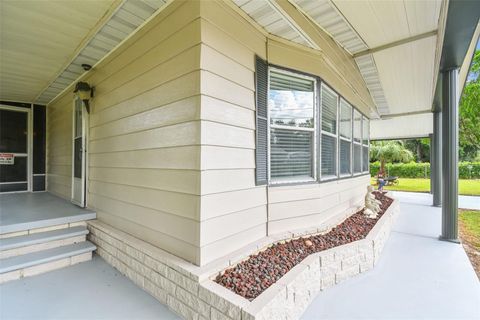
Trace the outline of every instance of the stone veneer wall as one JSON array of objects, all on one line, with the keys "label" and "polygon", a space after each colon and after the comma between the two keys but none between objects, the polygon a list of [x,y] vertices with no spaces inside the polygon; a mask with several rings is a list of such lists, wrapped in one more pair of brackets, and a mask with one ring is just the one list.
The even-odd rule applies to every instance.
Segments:
[{"label": "stone veneer wall", "polygon": [[251,302],[216,283],[212,280],[219,271],[210,267],[198,267],[151,245],[98,221],[89,222],[90,240],[97,245],[97,253],[118,270],[171,309],[185,319],[202,320],[208,319],[215,320],[220,319],[247,320],[270,319],[298,319],[318,292],[358,274],[372,269],[376,263],[390,233],[391,228],[399,210],[399,202],[395,200],[373,228],[365,239],[310,255],[273,285]]}]

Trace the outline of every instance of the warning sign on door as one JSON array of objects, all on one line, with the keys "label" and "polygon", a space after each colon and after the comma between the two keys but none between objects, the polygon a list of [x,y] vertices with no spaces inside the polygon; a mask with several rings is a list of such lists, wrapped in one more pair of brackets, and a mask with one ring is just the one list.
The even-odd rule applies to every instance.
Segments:
[{"label": "warning sign on door", "polygon": [[14,163],[14,154],[10,153],[0,153],[0,165],[13,165]]}]

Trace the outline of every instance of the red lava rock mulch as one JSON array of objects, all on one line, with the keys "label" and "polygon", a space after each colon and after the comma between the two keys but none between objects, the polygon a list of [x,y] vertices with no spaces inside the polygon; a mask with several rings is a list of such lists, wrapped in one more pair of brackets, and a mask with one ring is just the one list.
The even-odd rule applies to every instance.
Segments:
[{"label": "red lava rock mulch", "polygon": [[251,256],[246,260],[227,270],[218,276],[215,280],[219,284],[251,301],[273,284],[310,254],[318,252],[359,240],[364,239],[379,219],[394,200],[378,192],[374,192],[376,198],[382,202],[381,206],[381,210],[377,218],[373,219],[366,217],[363,213],[363,209],[357,212],[327,233],[322,235],[316,235],[295,239],[282,243],[275,244],[263,251]]}]

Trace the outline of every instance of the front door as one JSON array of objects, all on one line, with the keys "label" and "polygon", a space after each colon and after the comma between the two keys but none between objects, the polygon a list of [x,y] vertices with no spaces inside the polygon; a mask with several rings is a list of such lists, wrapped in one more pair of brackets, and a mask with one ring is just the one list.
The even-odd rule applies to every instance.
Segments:
[{"label": "front door", "polygon": [[29,191],[30,187],[29,170],[29,164],[30,160],[29,153],[29,115],[30,109],[26,108],[4,106],[0,106],[0,192],[10,192]]},{"label": "front door", "polygon": [[72,175],[72,202],[77,205],[82,207],[86,207],[86,158],[87,154],[86,145],[87,137],[86,139],[88,115],[86,111],[84,104],[80,99],[76,98],[74,102],[73,119],[73,143],[72,148],[73,152]]}]

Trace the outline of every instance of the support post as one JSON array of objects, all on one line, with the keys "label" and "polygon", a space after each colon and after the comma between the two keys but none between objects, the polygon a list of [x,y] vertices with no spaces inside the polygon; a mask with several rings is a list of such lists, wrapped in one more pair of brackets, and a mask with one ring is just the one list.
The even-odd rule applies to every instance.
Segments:
[{"label": "support post", "polygon": [[458,105],[459,101],[458,92],[458,69],[452,69],[442,73],[443,80],[442,97],[442,116],[443,120],[442,125],[442,156],[443,154],[442,165],[443,182],[442,185],[443,202],[442,211],[442,232],[440,239],[445,241],[458,242],[458,150]]},{"label": "support post", "polygon": [[431,157],[430,161],[431,165],[431,182],[433,198],[433,205],[438,207],[442,205],[442,113],[439,111],[433,113],[433,133],[431,141]]}]

